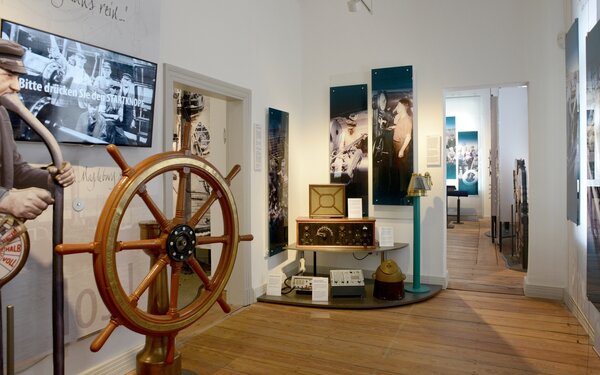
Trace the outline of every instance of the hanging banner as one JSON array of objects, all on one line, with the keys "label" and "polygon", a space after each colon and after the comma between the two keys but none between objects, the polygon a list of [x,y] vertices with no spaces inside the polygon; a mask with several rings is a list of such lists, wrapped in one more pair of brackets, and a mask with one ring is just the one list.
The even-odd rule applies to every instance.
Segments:
[{"label": "hanging banner", "polygon": [[566,61],[566,82],[567,114],[567,178],[567,219],[579,225],[579,190],[580,168],[579,135],[579,115],[580,111],[579,96],[579,73],[578,20],[576,20],[566,35],[565,47]]},{"label": "hanging banner", "polygon": [[288,134],[289,114],[279,110],[268,108],[268,192],[269,248],[269,256],[277,254],[283,251],[288,244],[288,148],[289,138]]},{"label": "hanging banner", "polygon": [[330,88],[330,136],[329,140],[330,164],[330,183],[345,183],[345,192],[346,198],[362,198],[362,216],[368,216],[368,130],[367,84],[348,86]]},{"label": "hanging banner", "polygon": [[412,66],[377,69],[372,70],[373,142],[373,204],[378,205],[411,205],[407,195],[408,186],[413,170],[413,79]]},{"label": "hanging banner", "polygon": [[478,195],[478,131],[467,131],[465,132],[458,132],[457,158],[458,164],[459,191],[467,191],[469,195]]},{"label": "hanging banner", "polygon": [[587,151],[587,176],[588,180],[595,180],[595,140],[594,117],[594,109],[586,109],[586,129]]},{"label": "hanging banner", "polygon": [[450,116],[446,118],[445,128],[446,132],[446,143],[445,147],[446,165],[446,179],[456,179],[456,170],[457,166],[456,161],[456,117],[452,116],[451,118]]},{"label": "hanging banner", "polygon": [[594,170],[596,153],[595,152],[597,141],[595,136],[598,132],[600,125],[600,47],[600,23],[597,23],[587,35],[586,40],[586,90],[588,122],[587,144],[588,150],[588,162],[591,168],[588,174],[587,189],[587,263],[587,278],[586,293],[590,302],[600,309],[600,258],[599,254],[600,244],[600,185],[596,177],[597,175]]}]

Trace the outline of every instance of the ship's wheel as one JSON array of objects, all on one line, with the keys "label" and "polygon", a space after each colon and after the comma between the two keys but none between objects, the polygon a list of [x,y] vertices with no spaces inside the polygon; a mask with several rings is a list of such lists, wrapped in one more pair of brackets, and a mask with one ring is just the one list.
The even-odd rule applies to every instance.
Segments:
[{"label": "ship's wheel", "polygon": [[0,214],[0,288],[14,278],[18,274],[25,264],[29,253],[29,238],[27,230],[23,222],[7,214]]},{"label": "ship's wheel", "polygon": [[[144,335],[169,337],[166,362],[170,363],[173,359],[175,337],[180,330],[186,328],[207,312],[217,302],[226,313],[231,310],[222,295],[233,269],[239,241],[252,241],[252,235],[240,235],[236,206],[229,184],[241,168],[236,165],[224,178],[216,168],[203,158],[190,154],[189,148],[179,151],[167,152],[151,156],[133,167],[128,166],[115,145],[108,145],[107,150],[122,170],[122,177],[108,197],[99,219],[94,242],[86,244],[60,244],[55,250],[60,254],[68,254],[88,252],[93,254],[94,274],[99,292],[112,317],[107,326],[92,343],[91,350],[96,351],[101,348],[115,328],[121,325]],[[118,240],[119,228],[130,203],[135,196],[142,199],[160,228],[160,234],[157,238],[128,241]],[[130,295],[125,291],[117,269],[117,254],[123,251],[143,251],[150,254],[156,259],[148,273]],[[179,175],[175,212],[173,218],[162,212],[146,190],[146,186],[153,181],[162,181],[163,175]],[[138,301],[164,270],[168,270],[170,275],[169,292],[169,305],[166,314],[156,314],[138,306]],[[203,179],[210,187],[210,195],[203,205],[186,218],[184,213],[186,182],[194,176]],[[179,283],[184,263],[188,266],[204,285],[203,289],[186,307],[178,307]],[[198,237],[193,230],[215,202],[219,203],[223,219],[223,234]],[[193,255],[196,245],[222,244],[220,260],[209,278]]]}]

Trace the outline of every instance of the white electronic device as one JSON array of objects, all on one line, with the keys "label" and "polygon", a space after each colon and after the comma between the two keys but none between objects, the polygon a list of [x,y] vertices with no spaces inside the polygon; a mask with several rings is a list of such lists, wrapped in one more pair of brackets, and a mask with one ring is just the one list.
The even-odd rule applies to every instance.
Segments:
[{"label": "white electronic device", "polygon": [[330,274],[331,286],[364,286],[364,276],[362,270],[330,270]]},{"label": "white electronic device", "polygon": [[362,270],[330,270],[331,294],[332,297],[363,297],[365,294],[365,287],[364,276]]},{"label": "white electronic device", "polygon": [[295,290],[297,294],[311,294],[312,292],[312,277],[308,276],[292,276],[291,286]]}]

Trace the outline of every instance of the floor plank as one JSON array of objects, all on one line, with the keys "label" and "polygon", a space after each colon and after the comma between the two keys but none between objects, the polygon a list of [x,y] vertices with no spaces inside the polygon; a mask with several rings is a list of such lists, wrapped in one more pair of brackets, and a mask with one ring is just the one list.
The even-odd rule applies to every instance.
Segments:
[{"label": "floor plank", "polygon": [[491,242],[491,238],[484,234],[490,230],[490,219],[481,219],[477,221],[463,221],[463,224],[455,224],[453,228],[447,228],[447,264],[449,280],[448,285],[449,289],[480,291],[496,293],[523,295],[523,282],[525,273],[507,268],[501,254],[497,251],[497,247]]},{"label": "floor plank", "polygon": [[197,332],[177,341],[183,357],[183,367],[199,374],[412,374],[587,374],[600,373],[600,360],[589,343],[588,337],[577,321],[561,303],[515,295],[457,290],[445,290],[433,298],[421,303],[400,307],[372,310],[334,310],[259,303],[243,308],[205,329],[200,329],[202,319],[191,329]]}]

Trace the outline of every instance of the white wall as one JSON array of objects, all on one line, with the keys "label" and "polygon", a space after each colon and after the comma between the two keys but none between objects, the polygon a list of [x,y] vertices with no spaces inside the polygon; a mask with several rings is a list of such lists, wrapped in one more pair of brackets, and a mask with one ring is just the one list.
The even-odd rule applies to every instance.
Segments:
[{"label": "white wall", "polygon": [[501,87],[498,91],[498,116],[499,120],[498,131],[498,141],[499,181],[498,185],[500,210],[499,213],[498,221],[511,222],[511,212],[514,212],[515,206],[513,172],[516,168],[516,159],[524,159],[527,175],[529,175],[528,149],[529,145],[528,126],[527,99],[527,87],[521,86],[515,86],[511,87]]},{"label": "white wall", "polygon": [[[312,136],[293,140],[298,149],[313,149],[317,151],[303,154],[302,165],[311,167],[296,169],[290,181],[300,192],[298,201],[291,205],[290,218],[306,213],[307,201],[306,186],[307,182],[326,182],[328,88],[333,80],[337,84],[370,83],[369,76],[371,68],[407,65],[413,65],[415,80],[415,125],[417,152],[416,171],[431,171],[434,185],[429,197],[421,199],[423,227],[429,230],[422,237],[422,278],[437,280],[446,276],[445,253],[445,188],[443,168],[425,168],[425,134],[443,135],[444,118],[443,95],[445,89],[499,86],[505,83],[524,82],[529,83],[530,155],[530,261],[527,283],[559,289],[566,285],[566,230],[559,218],[564,218],[566,209],[560,198],[565,194],[564,176],[554,170],[564,170],[564,51],[556,44],[557,35],[565,30],[562,0],[503,0],[407,1],[379,0],[373,2],[373,16],[365,12],[347,13],[344,0],[329,1],[305,0],[301,2],[303,25],[303,129]],[[398,240],[412,243],[412,213],[410,207],[371,207],[371,214],[377,217],[377,224],[393,225]],[[410,272],[411,262],[400,255],[400,267]]]}]

